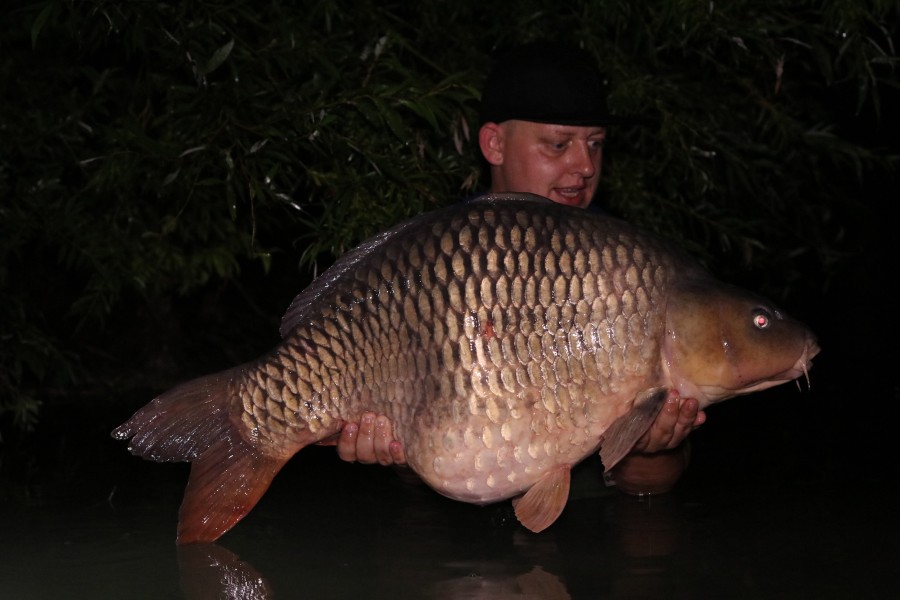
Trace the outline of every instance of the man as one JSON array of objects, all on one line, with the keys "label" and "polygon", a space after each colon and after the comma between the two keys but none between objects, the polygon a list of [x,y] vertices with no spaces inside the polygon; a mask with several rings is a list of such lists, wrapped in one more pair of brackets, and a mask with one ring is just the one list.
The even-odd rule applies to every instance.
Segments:
[{"label": "man", "polygon": [[[536,42],[517,49],[498,64],[488,79],[482,97],[479,137],[480,149],[489,166],[492,192],[527,192],[547,197],[555,202],[586,209],[594,197],[601,173],[603,144],[607,126],[617,121],[607,110],[605,82],[588,55],[580,50],[549,42]],[[670,396],[650,430],[640,439],[632,453],[620,462],[614,471],[614,479],[622,491],[636,494],[665,492],[673,485],[684,469],[686,457],[681,445],[692,429],[706,420],[695,399],[682,399]],[[347,423],[337,443],[338,452],[343,460],[385,464],[405,464],[402,444],[394,439],[390,420],[367,412],[359,424]]]}]

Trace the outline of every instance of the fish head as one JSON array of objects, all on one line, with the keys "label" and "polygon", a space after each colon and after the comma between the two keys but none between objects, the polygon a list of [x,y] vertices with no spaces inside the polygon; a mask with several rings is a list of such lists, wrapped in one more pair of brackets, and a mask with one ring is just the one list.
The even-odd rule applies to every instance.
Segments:
[{"label": "fish head", "polygon": [[797,379],[802,376],[807,378],[812,359],[820,350],[814,335],[805,325],[789,317],[773,303],[744,290],[711,279],[682,282],[676,285],[667,302],[666,317],[666,339],[663,344],[664,368],[668,373],[671,385],[684,397],[695,397],[702,407],[728,398],[761,390]]}]

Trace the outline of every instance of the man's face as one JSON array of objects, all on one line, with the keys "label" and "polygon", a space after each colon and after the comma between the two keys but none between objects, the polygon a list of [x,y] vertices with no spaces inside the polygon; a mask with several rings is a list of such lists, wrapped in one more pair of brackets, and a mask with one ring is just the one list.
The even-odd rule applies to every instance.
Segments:
[{"label": "man's face", "polygon": [[515,120],[509,120],[499,124],[486,124],[483,129],[490,129],[489,136],[481,135],[482,150],[491,166],[492,183],[491,192],[522,192],[538,194],[562,204],[584,208],[591,203],[599,181],[605,128],[599,127],[554,125]]}]

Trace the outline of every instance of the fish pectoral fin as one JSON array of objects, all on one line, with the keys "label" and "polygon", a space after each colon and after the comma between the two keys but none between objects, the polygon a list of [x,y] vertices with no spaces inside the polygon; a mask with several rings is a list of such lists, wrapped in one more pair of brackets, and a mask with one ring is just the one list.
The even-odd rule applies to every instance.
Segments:
[{"label": "fish pectoral fin", "polygon": [[567,503],[570,487],[570,479],[571,466],[562,464],[546,474],[520,498],[514,501],[515,515],[522,525],[533,532],[537,533],[549,527],[559,516]]},{"label": "fish pectoral fin", "polygon": [[656,387],[641,392],[635,400],[632,409],[614,421],[603,434],[602,438],[600,455],[606,472],[627,455],[641,437],[650,427],[664,405],[669,390],[664,387]]}]

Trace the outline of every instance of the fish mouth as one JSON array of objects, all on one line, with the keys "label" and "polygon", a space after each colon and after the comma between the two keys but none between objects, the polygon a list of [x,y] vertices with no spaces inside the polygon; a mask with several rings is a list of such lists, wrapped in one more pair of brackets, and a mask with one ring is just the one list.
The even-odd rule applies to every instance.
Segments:
[{"label": "fish mouth", "polygon": [[812,360],[821,350],[815,339],[809,338],[800,356],[792,367],[782,372],[773,375],[748,386],[740,389],[739,394],[746,394],[765,389],[793,381],[796,381],[799,388],[801,378],[805,380],[807,390],[811,389],[811,384],[809,372],[813,364]]},{"label": "fish mouth", "polygon": [[802,354],[798,359],[792,370],[796,375],[790,380],[799,379],[802,375],[806,382],[807,389],[811,388],[809,373],[809,369],[811,369],[813,364],[812,359],[820,353],[821,349],[814,338],[810,338]]},{"label": "fish mouth", "polygon": [[810,338],[804,346],[802,352],[793,365],[783,371],[767,375],[761,378],[746,382],[738,387],[724,387],[712,385],[700,385],[699,389],[703,392],[707,399],[703,406],[736,396],[744,395],[763,390],[793,381],[797,382],[798,388],[802,389],[800,381],[805,380],[807,390],[811,389],[809,372],[812,367],[812,359],[820,352],[820,348],[814,339]]}]

